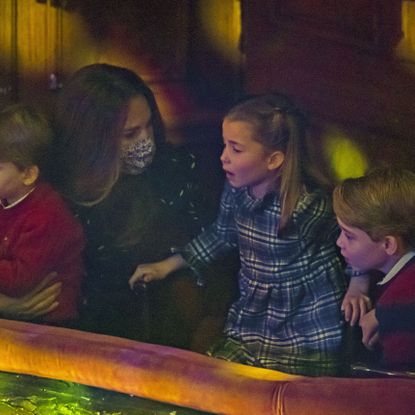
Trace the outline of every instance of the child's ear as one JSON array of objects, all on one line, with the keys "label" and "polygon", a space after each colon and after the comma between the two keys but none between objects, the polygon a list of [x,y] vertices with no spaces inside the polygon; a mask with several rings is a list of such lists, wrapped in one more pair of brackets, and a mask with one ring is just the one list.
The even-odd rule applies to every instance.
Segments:
[{"label": "child's ear", "polygon": [[386,253],[391,256],[396,254],[398,251],[400,247],[400,241],[398,237],[389,235],[384,238],[384,248]]},{"label": "child's ear", "polygon": [[285,157],[283,152],[279,151],[276,151],[269,155],[268,162],[268,168],[269,170],[273,170],[277,169],[283,164],[284,160]]},{"label": "child's ear", "polygon": [[35,183],[39,176],[39,168],[35,165],[26,168],[23,172],[23,184],[27,186],[31,186]]}]

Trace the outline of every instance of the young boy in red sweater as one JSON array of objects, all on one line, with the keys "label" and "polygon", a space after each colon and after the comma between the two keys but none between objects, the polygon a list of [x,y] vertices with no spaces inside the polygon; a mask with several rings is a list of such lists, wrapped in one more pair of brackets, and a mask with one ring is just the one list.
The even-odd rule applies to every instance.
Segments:
[{"label": "young boy in red sweater", "polygon": [[61,325],[69,325],[78,317],[78,305],[83,268],[82,253],[84,246],[84,238],[82,229],[56,191],[41,178],[41,173],[52,139],[52,135],[47,122],[39,113],[29,107],[21,105],[13,105],[0,112],[0,293],[13,297],[19,297],[29,292],[50,272],[57,272],[58,278],[62,283],[62,289],[58,301],[58,307],[43,317],[41,321]]},{"label": "young boy in red sweater", "polygon": [[392,369],[415,369],[415,173],[407,170],[394,168],[376,169],[367,175],[356,179],[347,179],[335,189],[333,202],[341,232],[337,242],[346,261],[356,270],[362,272],[377,270],[382,272],[383,277],[376,285],[374,295],[374,308],[367,312],[362,307],[368,294],[369,283],[362,281],[363,276],[352,278],[347,296],[354,292],[354,312],[360,315],[359,323],[362,329],[362,341],[367,348],[379,351],[381,358],[380,363]]}]

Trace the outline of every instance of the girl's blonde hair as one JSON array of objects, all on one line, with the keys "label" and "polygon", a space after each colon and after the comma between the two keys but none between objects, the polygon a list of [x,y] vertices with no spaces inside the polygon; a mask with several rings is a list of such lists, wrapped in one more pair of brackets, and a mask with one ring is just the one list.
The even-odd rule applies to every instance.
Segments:
[{"label": "girl's blonde hair", "polygon": [[305,139],[306,121],[304,116],[293,104],[288,98],[280,94],[268,94],[249,98],[236,105],[226,114],[225,119],[233,121],[243,121],[248,123],[253,127],[255,135],[254,139],[263,145],[267,151],[281,151],[284,155],[284,161],[281,167],[279,179],[280,183],[279,187],[281,206],[281,217],[278,229],[282,230],[290,220],[300,195],[306,190],[308,184],[318,182],[316,178],[311,179],[310,170],[310,161],[307,154]]},{"label": "girl's blonde hair", "polygon": [[411,248],[415,248],[415,173],[404,169],[388,167],[373,170],[363,177],[347,179],[333,190],[333,203],[335,212],[338,218],[347,225],[358,228],[367,233],[372,240],[377,241],[388,235],[399,236]]}]

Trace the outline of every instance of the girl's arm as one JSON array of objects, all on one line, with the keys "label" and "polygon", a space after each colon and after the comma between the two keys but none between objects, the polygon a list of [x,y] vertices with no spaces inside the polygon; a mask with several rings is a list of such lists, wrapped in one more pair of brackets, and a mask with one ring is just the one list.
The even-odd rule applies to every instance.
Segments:
[{"label": "girl's arm", "polygon": [[[136,283],[144,283],[156,280],[164,279],[168,274],[185,267],[190,267],[195,271],[200,267],[202,268],[216,259],[222,254],[233,248],[232,243],[236,237],[236,229],[233,218],[233,210],[234,198],[229,186],[225,186],[221,201],[220,213],[215,223],[188,243],[183,250],[182,254],[178,253],[162,261],[154,263],[139,265],[129,280],[130,287],[133,288]],[[194,273],[199,274],[199,272]]]},{"label": "girl's arm", "polygon": [[156,280],[164,279],[169,274],[179,269],[183,268],[187,266],[187,264],[183,257],[179,254],[176,254],[166,259],[155,263],[143,264],[139,265],[136,269],[134,273],[129,280],[129,286],[133,289],[134,285],[139,282],[144,283],[150,282]]}]

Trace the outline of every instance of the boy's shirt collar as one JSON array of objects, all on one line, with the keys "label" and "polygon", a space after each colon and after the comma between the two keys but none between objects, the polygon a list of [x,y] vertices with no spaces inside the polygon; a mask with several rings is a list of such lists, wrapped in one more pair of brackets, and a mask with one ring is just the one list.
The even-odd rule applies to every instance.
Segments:
[{"label": "boy's shirt collar", "polygon": [[382,280],[377,283],[377,285],[383,285],[390,281],[415,255],[415,251],[409,251],[400,258],[397,262],[391,269],[383,278]]},{"label": "boy's shirt collar", "polygon": [[0,200],[0,203],[2,207],[4,210],[9,209],[15,206],[20,203],[32,193],[36,188],[37,187],[34,187],[24,195],[22,197],[10,204],[8,204],[6,199],[4,199]]}]

